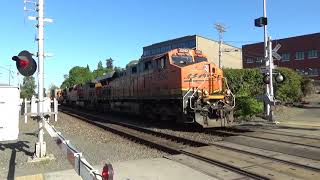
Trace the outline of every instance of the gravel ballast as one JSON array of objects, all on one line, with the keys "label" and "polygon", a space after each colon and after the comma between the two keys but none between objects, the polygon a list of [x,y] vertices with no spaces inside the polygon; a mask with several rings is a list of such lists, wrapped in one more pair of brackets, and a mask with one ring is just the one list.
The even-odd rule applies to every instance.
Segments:
[{"label": "gravel ballast", "polygon": [[[162,152],[134,142],[107,131],[95,126],[63,113],[59,113],[59,117],[57,122],[51,121],[57,130],[62,132],[63,136],[71,142],[78,150],[82,152],[84,157],[91,165],[95,166],[97,165],[102,166],[107,163],[139,159],[161,157],[168,154]],[[61,170],[70,169],[72,168],[61,150],[46,132],[44,138],[47,145],[47,154],[54,154],[55,160],[32,163],[27,162],[28,158],[33,155],[35,143],[37,141],[38,125],[36,121],[29,119],[27,124],[25,124],[21,116],[19,139],[15,141],[8,141],[0,142],[0,179],[13,179],[13,177]]]}]

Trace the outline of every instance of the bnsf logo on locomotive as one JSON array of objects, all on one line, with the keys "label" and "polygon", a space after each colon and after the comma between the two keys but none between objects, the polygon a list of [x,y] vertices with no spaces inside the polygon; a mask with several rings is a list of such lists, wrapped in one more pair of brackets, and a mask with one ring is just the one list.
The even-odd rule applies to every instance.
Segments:
[{"label": "bnsf logo on locomotive", "polygon": [[186,83],[188,81],[189,81],[193,79],[200,79],[198,80],[203,81],[206,79],[204,78],[210,77],[210,74],[208,73],[200,73],[202,74],[194,73],[195,74],[191,73],[189,74],[184,78]]}]

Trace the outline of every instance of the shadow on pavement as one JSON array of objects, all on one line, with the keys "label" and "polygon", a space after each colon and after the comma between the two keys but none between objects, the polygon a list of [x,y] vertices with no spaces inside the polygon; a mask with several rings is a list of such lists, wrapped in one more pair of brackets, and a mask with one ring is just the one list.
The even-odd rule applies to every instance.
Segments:
[{"label": "shadow on pavement", "polygon": [[3,151],[6,149],[11,149],[12,151],[10,158],[9,167],[7,178],[8,179],[14,179],[15,172],[16,158],[16,152],[22,152],[26,155],[28,156],[32,156],[33,154],[33,152],[30,152],[24,148],[29,148],[29,145],[26,144],[30,142],[28,141],[16,141],[18,142],[8,143],[0,143],[0,150]]}]

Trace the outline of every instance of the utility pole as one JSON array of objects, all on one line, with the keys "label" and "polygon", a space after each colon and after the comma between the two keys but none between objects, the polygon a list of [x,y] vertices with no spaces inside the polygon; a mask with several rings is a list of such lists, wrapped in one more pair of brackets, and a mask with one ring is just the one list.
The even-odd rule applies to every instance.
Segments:
[{"label": "utility pole", "polygon": [[11,71],[11,65],[6,65],[10,67],[8,68],[1,66],[0,67],[0,68],[4,69],[8,71],[8,83],[10,87],[11,84],[11,76],[13,79],[13,74],[12,76],[13,71]]},{"label": "utility pole", "polygon": [[9,73],[8,71],[9,78],[8,76],[9,80],[8,79],[9,82],[9,87],[11,84],[11,65],[9,65]]},{"label": "utility pole", "polygon": [[226,29],[222,24],[218,23],[217,24],[216,22],[215,27],[219,34],[219,68],[223,67],[222,66],[221,61],[222,52],[221,47],[223,39],[223,33],[227,31],[224,29]]}]

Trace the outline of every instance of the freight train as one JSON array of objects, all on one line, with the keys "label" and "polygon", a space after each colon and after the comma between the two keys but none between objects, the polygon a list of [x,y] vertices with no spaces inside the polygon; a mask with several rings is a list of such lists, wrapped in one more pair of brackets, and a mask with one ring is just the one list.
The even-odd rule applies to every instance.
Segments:
[{"label": "freight train", "polygon": [[205,128],[213,127],[230,126],[233,124],[233,111],[235,104],[235,98],[229,88],[226,80],[221,69],[207,59],[207,58],[201,51],[193,49],[179,49],[175,49],[159,55],[143,57],[138,61],[133,61],[128,64],[125,69],[108,73],[94,82],[83,83],[63,90],[63,95],[61,101],[66,104],[77,106],[81,106],[86,108],[104,112],[112,111],[123,112],[140,115],[147,119],[160,120],[171,120],[182,123],[190,123],[197,124]]}]

